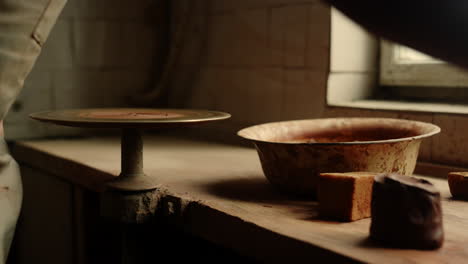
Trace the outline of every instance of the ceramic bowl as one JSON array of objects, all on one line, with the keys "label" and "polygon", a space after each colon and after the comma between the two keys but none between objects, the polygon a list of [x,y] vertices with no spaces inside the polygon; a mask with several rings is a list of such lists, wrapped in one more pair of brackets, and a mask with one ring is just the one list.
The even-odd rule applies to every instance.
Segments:
[{"label": "ceramic bowl", "polygon": [[276,187],[287,192],[299,195],[315,196],[319,174],[325,172],[341,172],[364,171],[381,173],[386,172],[395,172],[406,175],[411,175],[414,171],[421,141],[424,139],[440,132],[440,128],[433,124],[416,121],[384,118],[329,118],[325,119],[318,119],[287,121],[262,124],[239,130],[238,135],[253,142],[257,150],[265,176]]}]

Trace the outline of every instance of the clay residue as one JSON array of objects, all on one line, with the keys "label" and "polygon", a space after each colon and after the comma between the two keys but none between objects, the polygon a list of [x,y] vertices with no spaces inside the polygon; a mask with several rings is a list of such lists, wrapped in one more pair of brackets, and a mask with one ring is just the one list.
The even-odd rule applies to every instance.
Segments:
[{"label": "clay residue", "polygon": [[80,117],[94,119],[114,119],[118,120],[133,119],[137,120],[146,119],[165,119],[178,118],[184,116],[181,114],[168,112],[166,111],[142,112],[128,111],[120,110],[118,111],[96,111],[85,113],[80,114]]},{"label": "clay residue", "polygon": [[397,129],[385,128],[356,128],[354,129],[329,131],[309,132],[305,132],[301,135],[297,137],[289,139],[287,138],[283,139],[282,142],[303,143],[326,143],[349,142],[376,141],[402,138],[411,137],[419,135],[418,131],[410,130]]}]

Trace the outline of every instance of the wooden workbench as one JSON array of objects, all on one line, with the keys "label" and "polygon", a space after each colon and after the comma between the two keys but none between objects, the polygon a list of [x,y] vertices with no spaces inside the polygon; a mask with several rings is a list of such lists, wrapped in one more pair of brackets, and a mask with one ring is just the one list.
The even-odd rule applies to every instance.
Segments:
[{"label": "wooden workbench", "polygon": [[[443,199],[444,227],[446,236],[444,245],[441,249],[433,251],[390,249],[375,246],[367,239],[369,231],[370,218],[350,223],[329,222],[317,218],[317,202],[292,198],[279,193],[271,187],[263,176],[257,155],[254,149],[165,137],[153,137],[145,137],[144,164],[146,173],[159,181],[160,186],[153,195],[159,204],[155,209],[165,211],[159,214],[169,217],[194,234],[247,255],[263,260],[284,261],[311,261],[315,259],[325,260],[382,263],[466,263],[468,259],[468,203],[451,199],[446,180],[429,178],[441,192]],[[105,191],[104,182],[116,176],[120,170],[120,152],[118,138],[90,138],[80,139],[29,141],[17,143],[11,150],[20,162],[49,172],[95,192]]]}]

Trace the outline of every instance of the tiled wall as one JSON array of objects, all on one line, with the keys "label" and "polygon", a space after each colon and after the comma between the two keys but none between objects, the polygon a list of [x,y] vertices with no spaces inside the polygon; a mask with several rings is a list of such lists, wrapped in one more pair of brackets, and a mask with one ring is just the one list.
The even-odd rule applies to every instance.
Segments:
[{"label": "tiled wall", "polygon": [[[328,68],[330,19],[329,8],[317,0],[254,0],[233,1],[227,0],[205,1],[178,1],[175,9],[177,19],[191,13],[191,22],[184,32],[188,36],[186,42],[182,43],[177,63],[177,77],[172,79],[170,104],[176,106],[215,109],[232,113],[232,119],[221,125],[229,128],[228,133],[247,125],[279,120],[318,117],[323,114],[325,101],[325,88]],[[180,20],[175,19],[175,24],[180,24]]]},{"label": "tiled wall", "polygon": [[[170,105],[187,107],[215,109],[230,112],[233,116],[232,120],[212,126],[221,130],[220,137],[234,137],[237,129],[253,124],[279,120],[307,118],[343,116],[365,116],[403,118],[431,122],[441,126],[443,133],[425,141],[422,146],[420,160],[444,164],[468,167],[468,133],[465,132],[468,127],[468,117],[461,115],[392,111],[364,110],[347,108],[327,107],[325,101],[330,52],[330,9],[318,0],[241,0],[237,1],[225,0],[201,0],[195,1],[179,0],[175,10],[175,24],[181,20],[176,18],[192,13],[191,21],[185,31],[186,40],[181,46],[170,89]],[[343,41],[335,44],[345,46],[349,44]]]},{"label": "tiled wall", "polygon": [[128,97],[150,86],[150,78],[153,72],[160,40],[157,33],[162,26],[160,1],[142,0],[69,0],[48,40],[33,70],[26,81],[24,89],[6,120],[6,136],[10,138],[33,137],[65,133],[68,131],[50,125],[44,126],[34,121],[27,121],[27,115],[32,112],[53,109],[123,106],[129,105]]}]

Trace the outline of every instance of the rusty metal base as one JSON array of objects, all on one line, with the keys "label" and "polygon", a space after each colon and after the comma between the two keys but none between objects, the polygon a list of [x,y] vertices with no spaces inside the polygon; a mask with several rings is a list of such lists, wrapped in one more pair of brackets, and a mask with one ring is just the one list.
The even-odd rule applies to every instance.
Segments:
[{"label": "rusty metal base", "polygon": [[107,187],[113,190],[120,191],[144,191],[156,189],[158,185],[157,181],[153,178],[143,174],[136,177],[127,177],[120,175],[116,179],[111,181],[107,183]]},{"label": "rusty metal base", "polygon": [[127,128],[122,130],[121,143],[121,174],[114,180],[108,183],[107,186],[112,189],[119,191],[145,191],[155,189],[157,186],[157,182],[155,179],[144,174],[143,169],[143,142],[140,130],[135,128]]}]

